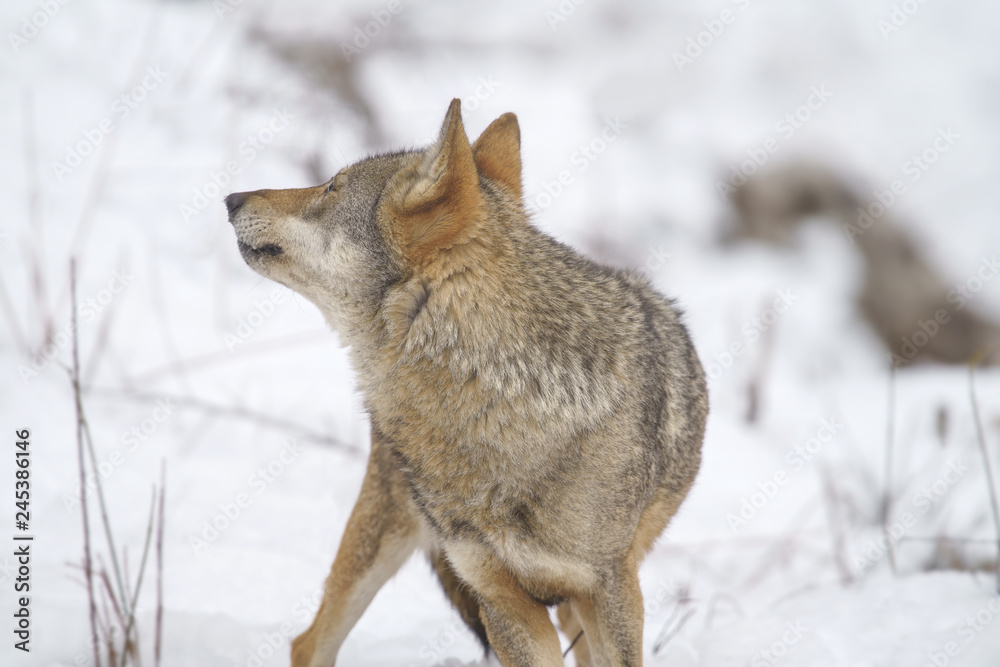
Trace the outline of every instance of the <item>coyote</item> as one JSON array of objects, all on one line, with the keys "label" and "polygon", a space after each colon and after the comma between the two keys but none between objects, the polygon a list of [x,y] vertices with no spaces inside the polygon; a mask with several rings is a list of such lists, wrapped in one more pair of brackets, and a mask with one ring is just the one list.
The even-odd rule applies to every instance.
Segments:
[{"label": "coyote", "polygon": [[360,495],[345,529],[316,619],[292,644],[293,667],[332,667],[344,640],[378,590],[417,549],[425,551],[449,599],[481,642],[506,666],[562,666],[560,643],[546,606],[558,605],[558,620],[581,665],[642,665],[643,614],[638,565],[686,496],[697,474],[708,406],[703,369],[676,308],[635,274],[598,265],[531,226],[522,203],[520,129],[513,113],[502,114],[470,146],[457,99],[451,102],[436,142],[427,149],[376,155],[344,168],[328,182],[311,188],[233,193],[225,201],[243,259],[253,269],[311,299],[348,346],[371,425],[371,452]]}]

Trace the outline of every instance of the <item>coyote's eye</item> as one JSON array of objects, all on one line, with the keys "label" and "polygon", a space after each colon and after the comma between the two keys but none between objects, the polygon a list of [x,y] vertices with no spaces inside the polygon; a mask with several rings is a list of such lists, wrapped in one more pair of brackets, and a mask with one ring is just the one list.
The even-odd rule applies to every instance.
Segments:
[{"label": "coyote's eye", "polygon": [[343,170],[335,175],[331,180],[329,185],[325,191],[325,193],[333,192],[338,189],[338,184],[342,187],[345,183],[347,177]]}]

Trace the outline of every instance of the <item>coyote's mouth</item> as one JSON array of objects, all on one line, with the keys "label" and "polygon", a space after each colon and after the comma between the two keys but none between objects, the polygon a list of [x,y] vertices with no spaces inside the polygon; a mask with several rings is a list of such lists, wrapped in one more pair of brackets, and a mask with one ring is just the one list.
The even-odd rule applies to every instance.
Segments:
[{"label": "coyote's mouth", "polygon": [[269,243],[256,247],[250,245],[242,241],[238,241],[238,245],[241,252],[248,252],[256,256],[275,256],[283,254],[283,249],[279,246],[273,243]]}]

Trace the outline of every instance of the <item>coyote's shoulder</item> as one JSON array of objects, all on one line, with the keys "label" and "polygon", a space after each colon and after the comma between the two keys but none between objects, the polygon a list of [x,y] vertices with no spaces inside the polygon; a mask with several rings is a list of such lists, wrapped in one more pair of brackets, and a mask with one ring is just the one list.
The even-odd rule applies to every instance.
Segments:
[{"label": "coyote's shoulder", "polygon": [[448,594],[469,625],[508,664],[563,664],[544,605],[560,602],[564,631],[586,630],[576,652],[581,665],[600,653],[598,664],[641,664],[642,608],[635,568],[684,498],[696,475],[708,406],[703,370],[676,309],[640,276],[596,264],[536,229],[526,217],[522,203],[518,123],[511,113],[500,117],[470,146],[456,102],[450,108],[437,143],[426,150],[377,156],[346,168],[327,185],[296,191],[240,193],[227,199],[244,257],[256,269],[313,299],[349,345],[372,426],[373,450],[365,485],[343,540],[316,624],[296,643],[295,665],[331,665],[342,640],[372,593],[414,547],[424,544]]}]

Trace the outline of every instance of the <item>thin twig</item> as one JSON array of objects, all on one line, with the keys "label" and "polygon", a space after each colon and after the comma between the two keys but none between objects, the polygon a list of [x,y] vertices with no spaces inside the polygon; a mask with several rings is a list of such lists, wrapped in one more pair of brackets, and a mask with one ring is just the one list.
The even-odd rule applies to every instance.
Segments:
[{"label": "thin twig", "polygon": [[3,279],[2,271],[0,273],[0,308],[7,322],[16,346],[22,354],[26,355],[35,356],[29,343],[22,330]]},{"label": "thin twig", "polygon": [[[82,249],[92,229],[96,211],[105,187],[111,163],[114,157],[119,132],[114,132],[106,137],[96,171],[90,184],[78,223],[72,238],[71,248],[76,252]],[[129,88],[138,83],[142,76],[151,52],[155,49],[157,42],[157,34],[161,27],[159,6],[154,5],[151,9],[142,38],[125,81],[125,87]]]},{"label": "thin twig", "polygon": [[[92,380],[96,375],[110,339],[111,330],[119,310],[116,306],[119,302],[115,299],[105,308],[106,316],[101,316],[98,330],[95,336],[95,341],[91,348],[91,352],[84,365],[82,385],[86,387],[92,384]],[[125,262],[119,262],[119,266],[123,266]]]},{"label": "thin twig", "polygon": [[110,166],[116,152],[119,133],[113,132],[105,137],[95,171],[89,184],[83,203],[80,208],[79,218],[71,240],[71,251],[75,254],[83,250],[86,240],[92,228],[93,223],[108,181]]},{"label": "thin twig", "polygon": [[889,518],[891,513],[892,493],[892,479],[895,419],[895,377],[896,369],[894,364],[890,364],[890,372],[888,386],[887,413],[887,427],[885,447],[885,457],[883,495],[881,511],[881,523],[887,546],[887,551],[891,568],[894,574],[898,573],[892,537],[889,533]]},{"label": "thin twig", "polygon": [[131,576],[129,568],[128,553],[128,545],[126,544],[122,550],[122,560],[123,578],[126,588],[124,592],[124,595],[127,601],[132,598],[132,592],[130,583],[131,581]]},{"label": "thin twig", "polygon": [[[779,542],[795,541],[810,535],[817,537],[817,539],[826,534],[826,530],[821,527],[800,527],[776,534],[768,533],[753,535],[736,535],[719,538],[685,541],[665,541],[656,545],[654,549],[668,552],[678,550],[683,551],[696,549],[719,548],[730,548],[733,544],[744,545],[772,545]],[[812,518],[811,516],[804,516],[805,520]]]},{"label": "thin twig", "polygon": [[978,442],[983,460],[984,471],[989,491],[993,518],[997,534],[997,544],[998,550],[996,567],[997,583],[997,592],[1000,593],[1000,509],[998,505],[997,493],[980,417],[974,384],[974,363],[969,364],[969,391]]},{"label": "thin twig", "polygon": [[827,519],[832,541],[832,558],[841,576],[841,584],[845,586],[853,583],[853,577],[847,563],[845,540],[839,501],[839,495],[836,489],[834,480],[828,468],[824,465],[820,470],[823,483],[824,497],[826,501]]},{"label": "thin twig", "polygon": [[191,372],[203,372],[215,366],[241,361],[272,352],[281,352],[291,349],[300,349],[305,345],[324,343],[329,344],[332,339],[328,328],[322,327],[277,337],[259,342],[247,342],[239,349],[232,351],[222,350],[185,358],[175,362],[168,363],[126,378],[126,383],[130,385],[149,385],[160,381],[166,377],[175,375],[178,370],[182,368]]},{"label": "thin twig", "polygon": [[154,486],[144,546],[137,577],[136,585],[129,608],[129,613],[125,630],[124,645],[121,662],[121,667],[125,667],[128,648],[132,644],[131,635],[135,620],[135,611],[141,588],[152,538],[157,506],[157,493]]},{"label": "thin twig", "polygon": [[[108,654],[108,663],[109,667],[115,664],[117,655],[114,644],[115,628],[120,626],[115,625],[108,609],[108,598],[105,597],[102,604],[104,611],[104,624],[101,630],[105,647]],[[113,604],[114,598],[111,598]]]},{"label": "thin twig", "polygon": [[915,541],[924,542],[947,542],[975,544],[994,544],[997,540],[989,538],[971,538],[940,535],[942,536],[906,536],[899,538],[899,542]]},{"label": "thin twig", "polygon": [[147,263],[148,279],[152,309],[158,322],[157,328],[163,352],[169,363],[174,378],[186,393],[194,393],[188,374],[188,369],[181,356],[176,343],[170,321],[176,321],[169,315],[168,302],[164,295],[158,262],[155,258]]},{"label": "thin twig", "polygon": [[154,667],[160,667],[161,661],[163,613],[163,539],[165,515],[164,513],[166,480],[165,473],[165,463],[161,460],[161,478],[159,504],[159,522],[157,528],[157,595],[154,648]]},{"label": "thin twig", "polygon": [[364,452],[359,448],[315,431],[295,422],[261,413],[238,406],[228,406],[209,402],[194,398],[99,388],[92,388],[89,392],[95,395],[122,397],[145,403],[155,403],[159,401],[166,401],[182,408],[196,409],[212,416],[234,417],[253,421],[263,426],[291,432],[301,439],[331,446],[353,455],[364,456]]},{"label": "thin twig", "polygon": [[114,654],[112,638],[113,634],[112,627],[112,618],[108,608],[108,602],[106,598],[102,600],[101,609],[98,614],[99,626],[99,634],[103,639],[106,648],[110,654]]},{"label": "thin twig", "polygon": [[[95,486],[97,493],[103,526],[110,553],[111,562],[123,608],[127,611],[127,590],[120,568],[109,517],[103,492],[103,488],[100,477],[97,473],[98,464],[88,423],[82,409],[82,401],[78,375],[74,381],[74,390],[77,395],[77,399],[80,404],[80,416],[83,426],[85,441],[90,459],[92,468],[95,472]],[[77,339],[77,333],[74,327],[73,337]]]},{"label": "thin twig", "polygon": [[[203,63],[208,62],[209,50],[225,42],[216,35],[225,23],[221,21],[213,21],[210,29],[206,31],[200,42],[191,51],[191,56],[186,64],[180,69],[181,73],[174,81],[175,90],[185,91],[189,86],[193,73],[203,74]],[[175,91],[171,90],[168,95]]]},{"label": "thin twig", "polygon": [[25,145],[25,175],[27,183],[27,204],[28,222],[34,238],[28,250],[31,283],[34,293],[32,300],[36,308],[39,321],[42,325],[42,335],[39,352],[52,340],[54,325],[54,318],[49,306],[45,277],[39,252],[46,247],[41,213],[38,168],[37,132],[35,122],[33,91],[29,88],[24,91],[23,102],[23,134]]},{"label": "thin twig", "polygon": [[820,588],[820,584],[816,583],[810,583],[806,585],[785,593],[772,600],[768,605],[768,609],[776,609],[785,602]]},{"label": "thin twig", "polygon": [[746,613],[735,597],[727,593],[721,592],[713,594],[709,600],[704,628],[711,629],[714,619],[718,602],[724,600],[729,601],[741,616],[745,617]]},{"label": "thin twig", "polygon": [[574,639],[563,653],[562,657],[565,659],[573,648],[582,637],[585,631],[581,629]]},{"label": "thin twig", "polygon": [[[767,327],[762,337],[760,352],[757,357],[755,367],[747,384],[747,401],[746,422],[751,424],[756,423],[760,412],[761,398],[763,390],[763,383],[771,360],[774,343],[776,327]],[[769,304],[765,304],[762,310],[766,309]]]},{"label": "thin twig", "polygon": [[[84,424],[81,396],[79,388],[79,365],[77,323],[76,284],[76,272],[75,259],[71,259],[70,264],[72,341],[73,382],[77,428],[77,444],[78,464],[81,488],[85,490]],[[94,667],[100,666],[100,652],[97,628],[97,613],[94,594],[89,519],[85,491],[81,496],[81,504],[84,534],[84,570],[87,587],[92,646],[94,651]],[[98,470],[94,467],[95,476]]]},{"label": "thin twig", "polygon": [[787,551],[803,533],[805,524],[812,518],[817,509],[815,504],[810,503],[803,505],[789,524],[793,527],[781,537],[777,537],[774,544],[770,546],[761,561],[760,567],[751,575],[744,578],[743,583],[744,590],[750,590],[756,587],[778,563],[782,553]]},{"label": "thin twig", "polygon": [[[101,201],[108,182],[108,178],[116,152],[120,131],[107,135],[102,143],[96,168],[88,184],[87,190],[70,244],[70,255],[81,254],[92,230]],[[147,27],[126,82],[126,87],[129,88],[138,83],[144,69],[144,65],[150,52],[155,46],[155,32],[159,29],[158,8],[154,7],[147,22]],[[55,303],[61,303],[62,294]]]},{"label": "thin twig", "polygon": [[124,628],[125,622],[124,614],[117,601],[106,569],[102,564],[100,575],[107,596],[110,600],[120,627]]},{"label": "thin twig", "polygon": [[[81,432],[80,437],[86,448],[92,469],[95,473],[95,483],[105,536],[108,546],[122,611],[128,614],[133,613],[128,604],[128,589],[122,576],[122,571],[120,567],[100,477],[97,473],[98,464],[88,420],[83,409],[82,394],[79,372],[79,340],[76,316],[76,264],[73,258],[70,267],[71,278],[72,336],[73,358],[72,381],[77,413],[78,428]],[[86,499],[86,486],[82,485],[81,498]],[[88,567],[88,577],[91,576]]]},{"label": "thin twig", "polygon": [[687,603],[687,601],[680,601],[671,614],[659,635],[654,642],[653,651],[654,656],[658,654],[683,628],[684,626],[696,612],[698,610],[693,607],[686,610],[683,615],[679,617],[675,623],[672,622],[679,612]]}]

